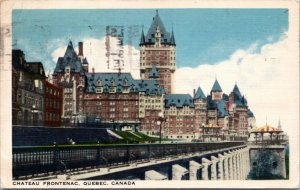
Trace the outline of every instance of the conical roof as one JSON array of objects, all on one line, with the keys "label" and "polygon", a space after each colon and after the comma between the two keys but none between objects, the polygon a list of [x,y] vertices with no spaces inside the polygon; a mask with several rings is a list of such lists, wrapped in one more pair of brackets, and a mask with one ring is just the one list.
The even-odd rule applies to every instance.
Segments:
[{"label": "conical roof", "polygon": [[172,29],[172,32],[171,37],[170,44],[175,45],[176,45],[174,34]]},{"label": "conical roof", "polygon": [[142,32],[140,40],[140,44],[144,44],[145,43],[145,39],[144,30],[142,28]]},{"label": "conical roof", "polygon": [[69,41],[69,42],[64,55],[63,57],[59,57],[55,67],[54,74],[56,74],[60,72],[63,72],[66,66],[70,66],[72,72],[80,73],[83,75],[84,75],[84,71],[80,60],[77,55],[74,49],[73,45],[71,41]]},{"label": "conical roof", "polygon": [[75,51],[71,41],[69,41],[67,48],[64,55],[64,59],[70,58],[75,59],[77,58],[77,55]]},{"label": "conical roof", "polygon": [[211,90],[211,92],[222,92],[222,90],[219,84],[217,79],[216,79],[213,86]]},{"label": "conical roof", "polygon": [[[158,11],[156,11],[156,14],[148,31],[146,36],[145,37],[145,42],[148,43],[155,43],[155,34],[158,27],[161,35],[161,43],[171,43],[171,34],[168,32],[167,31],[158,13]],[[175,40],[174,35],[173,33],[173,39],[175,45]]]},{"label": "conical roof", "polygon": [[203,92],[201,88],[199,86],[195,94],[194,99],[206,99],[206,97]]},{"label": "conical roof", "polygon": [[238,87],[236,83],[233,89],[234,94],[240,97],[242,97],[242,96]]}]

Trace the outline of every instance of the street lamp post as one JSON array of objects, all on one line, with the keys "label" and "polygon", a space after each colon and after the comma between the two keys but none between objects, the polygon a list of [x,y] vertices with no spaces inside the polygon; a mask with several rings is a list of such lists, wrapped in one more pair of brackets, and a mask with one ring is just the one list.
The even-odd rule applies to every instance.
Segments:
[{"label": "street lamp post", "polygon": [[33,121],[33,125],[37,125],[37,122],[34,121],[37,120],[36,115],[38,112],[38,111],[35,105],[32,105],[32,110],[31,111],[33,115],[33,119],[32,117]]},{"label": "street lamp post", "polygon": [[163,112],[161,112],[157,115],[159,116],[157,122],[157,126],[158,124],[160,128],[159,131],[160,131],[159,134],[159,142],[161,145],[162,133],[162,125],[164,121],[165,123],[166,119],[164,116]]}]

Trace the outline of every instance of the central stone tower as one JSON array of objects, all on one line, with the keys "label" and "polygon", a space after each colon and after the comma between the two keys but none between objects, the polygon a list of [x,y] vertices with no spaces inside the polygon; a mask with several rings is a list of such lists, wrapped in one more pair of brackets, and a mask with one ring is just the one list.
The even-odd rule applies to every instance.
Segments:
[{"label": "central stone tower", "polygon": [[174,73],[176,69],[176,46],[174,34],[172,28],[172,32],[167,32],[159,16],[158,12],[157,10],[154,18],[146,36],[144,35],[144,31],[142,31],[140,42],[140,71],[141,79],[154,79],[158,80],[160,85],[165,89],[166,93],[173,93],[174,87]]}]

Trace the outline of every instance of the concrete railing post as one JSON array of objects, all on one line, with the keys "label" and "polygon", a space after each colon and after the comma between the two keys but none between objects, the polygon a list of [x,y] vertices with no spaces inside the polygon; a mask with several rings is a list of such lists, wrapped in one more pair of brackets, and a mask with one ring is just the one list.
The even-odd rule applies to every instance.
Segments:
[{"label": "concrete railing post", "polygon": [[229,161],[229,157],[228,153],[225,152],[224,155],[224,159],[225,157],[224,162],[224,180],[229,180],[230,173],[229,169],[230,171],[228,163]]},{"label": "concrete railing post", "polygon": [[238,150],[236,154],[237,162],[237,179],[240,180],[242,179],[242,165],[241,154],[241,150]]},{"label": "concrete railing post", "polygon": [[160,173],[154,170],[149,170],[145,172],[145,180],[167,180],[168,178]]},{"label": "concrete railing post", "polygon": [[218,175],[217,174],[217,164],[219,161],[219,159],[214,156],[211,156],[211,164],[212,162],[211,169],[211,180],[217,180]]},{"label": "concrete railing post", "polygon": [[223,180],[224,178],[224,164],[225,156],[224,156],[220,154],[218,154],[219,159],[218,166],[218,180]]},{"label": "concrete railing post", "polygon": [[187,174],[188,172],[189,171],[185,168],[177,164],[173,165],[172,166],[172,180],[181,180],[183,175]]},{"label": "concrete railing post", "polygon": [[234,167],[234,173],[233,177],[234,175],[234,180],[237,180],[238,178],[238,171],[239,173],[238,168],[238,164],[237,155],[237,151],[234,151],[233,155]]},{"label": "concrete railing post", "polygon": [[250,170],[250,152],[249,148],[246,148],[246,169],[247,167],[246,171],[247,175],[249,174]]},{"label": "concrete railing post", "polygon": [[230,170],[229,175],[229,180],[234,180],[234,175],[235,171],[234,166],[234,156],[233,152],[229,151],[229,172]]},{"label": "concrete railing post", "polygon": [[195,180],[199,179],[197,177],[197,173],[199,169],[203,168],[203,166],[197,162],[192,160],[189,162],[189,179],[191,180]]},{"label": "concrete railing post", "polygon": [[202,172],[202,179],[205,180],[209,180],[208,171],[209,166],[211,163],[211,161],[205,158],[202,158],[202,167],[203,165]]},{"label": "concrete railing post", "polygon": [[244,156],[244,149],[241,149],[240,155],[240,159],[241,163],[240,162],[241,170],[241,179],[244,180],[245,178],[245,171]]}]

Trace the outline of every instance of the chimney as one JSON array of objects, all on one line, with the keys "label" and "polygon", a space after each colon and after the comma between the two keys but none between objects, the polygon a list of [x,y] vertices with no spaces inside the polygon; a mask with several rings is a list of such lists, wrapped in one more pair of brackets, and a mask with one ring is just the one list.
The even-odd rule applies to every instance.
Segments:
[{"label": "chimney", "polygon": [[78,49],[79,53],[78,51],[78,56],[83,56],[83,42],[79,42],[78,45],[79,51]]},{"label": "chimney", "polygon": [[92,71],[93,75],[95,73],[94,68],[93,66]]},{"label": "chimney", "polygon": [[193,98],[195,95],[195,89],[193,89]]}]

